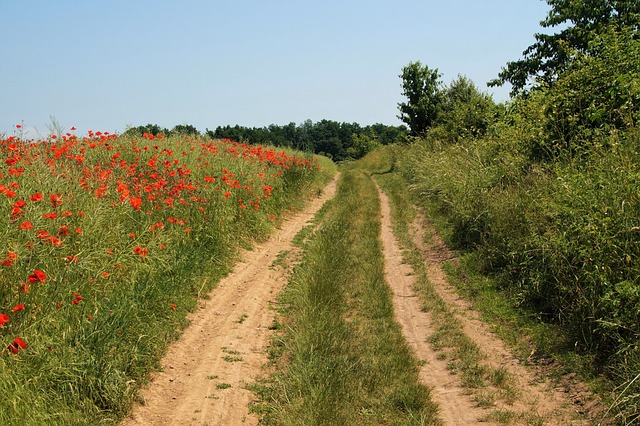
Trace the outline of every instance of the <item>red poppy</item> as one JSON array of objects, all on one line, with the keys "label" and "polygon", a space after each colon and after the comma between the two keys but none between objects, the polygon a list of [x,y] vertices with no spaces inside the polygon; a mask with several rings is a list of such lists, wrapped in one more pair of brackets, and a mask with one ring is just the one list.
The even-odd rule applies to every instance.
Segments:
[{"label": "red poppy", "polygon": [[50,196],[50,200],[52,204],[53,208],[55,208],[61,205],[62,205],[62,199],[60,195],[61,194],[51,194]]},{"label": "red poppy", "polygon": [[22,304],[15,305],[12,309],[12,313],[15,313],[24,310],[25,308],[24,304],[20,303]]},{"label": "red poppy", "polygon": [[29,200],[36,202],[43,201],[44,199],[42,193],[37,193],[29,197]]},{"label": "red poppy", "polygon": [[0,328],[3,328],[5,323],[9,322],[10,320],[9,316],[5,315],[7,314],[0,313]]},{"label": "red poppy", "polygon": [[15,341],[9,345],[8,348],[13,354],[17,354],[20,350],[28,348],[27,347],[27,345],[21,338],[17,337],[13,340]]},{"label": "red poppy", "polygon": [[34,270],[34,271],[28,278],[28,282],[31,283],[42,282],[42,283],[46,282],[46,274],[43,272],[39,270]]},{"label": "red poppy", "polygon": [[148,255],[148,249],[143,247],[137,246],[134,249],[134,253],[144,258],[145,257]]},{"label": "red poppy", "polygon": [[36,232],[36,237],[40,239],[45,239],[49,238],[50,235],[49,235],[48,231],[44,230],[40,230]]},{"label": "red poppy", "polygon": [[140,209],[142,205],[142,199],[139,197],[131,197],[129,200],[130,205],[136,210],[140,210]]},{"label": "red poppy", "polygon": [[25,230],[30,230],[34,229],[32,222],[26,221],[22,223],[21,222],[20,229]]}]

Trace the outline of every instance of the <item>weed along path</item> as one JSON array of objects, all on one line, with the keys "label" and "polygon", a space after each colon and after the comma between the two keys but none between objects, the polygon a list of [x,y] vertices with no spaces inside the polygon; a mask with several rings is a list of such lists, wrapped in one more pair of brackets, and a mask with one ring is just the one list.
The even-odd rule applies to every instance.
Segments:
[{"label": "weed along path", "polygon": [[284,272],[270,268],[279,253],[290,248],[293,238],[314,215],[327,200],[335,195],[337,175],[319,197],[315,199],[302,211],[285,221],[282,226],[269,241],[243,254],[243,259],[233,270],[209,295],[208,299],[202,301],[198,310],[190,316],[190,325],[178,341],[172,345],[162,362],[163,369],[142,392],[142,404],[135,407],[131,416],[124,421],[123,425],[224,425],[257,424],[258,418],[248,413],[248,405],[254,398],[253,394],[245,388],[245,384],[261,373],[262,366],[267,362],[267,350],[270,338],[269,326],[273,323],[274,313],[270,306],[285,283]]},{"label": "weed along path", "polygon": [[425,245],[422,224],[412,223],[408,228],[407,237],[413,240],[420,264],[418,270],[403,261],[403,253],[394,234],[389,198],[380,190],[382,222],[381,236],[384,250],[386,276],[392,290],[396,321],[401,324],[405,338],[416,356],[423,361],[419,377],[431,390],[431,397],[439,407],[439,417],[444,425],[496,424],[576,425],[589,424],[578,417],[566,393],[554,388],[533,370],[521,364],[509,352],[502,341],[494,335],[467,303],[458,297],[447,281],[441,264],[452,256],[433,231],[433,243]]}]

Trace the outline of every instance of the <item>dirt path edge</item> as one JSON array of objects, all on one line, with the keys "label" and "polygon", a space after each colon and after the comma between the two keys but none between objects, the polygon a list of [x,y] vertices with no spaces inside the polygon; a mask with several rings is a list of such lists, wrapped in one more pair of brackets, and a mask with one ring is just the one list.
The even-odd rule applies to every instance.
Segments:
[{"label": "dirt path edge", "polygon": [[242,259],[208,296],[208,300],[202,300],[197,311],[189,315],[190,324],[178,341],[171,345],[161,364],[163,368],[140,393],[143,404],[134,407],[130,416],[121,423],[126,426],[143,425],[190,425],[217,424],[236,425],[241,424],[258,425],[258,417],[248,412],[248,404],[257,398],[245,386],[255,377],[261,374],[263,366],[268,360],[266,353],[272,333],[269,329],[275,315],[270,306],[286,283],[285,271],[271,266],[279,253],[290,248],[294,236],[310,221],[325,202],[334,196],[338,178],[337,174],[319,197],[312,200],[303,210],[284,221],[280,229],[266,242],[243,253]]}]

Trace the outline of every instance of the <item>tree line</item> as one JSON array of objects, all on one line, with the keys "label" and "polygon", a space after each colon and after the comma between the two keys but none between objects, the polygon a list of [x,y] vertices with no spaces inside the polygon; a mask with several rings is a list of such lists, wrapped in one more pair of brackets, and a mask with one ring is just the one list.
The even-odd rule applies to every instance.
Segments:
[{"label": "tree line", "polygon": [[[404,125],[395,126],[376,124],[363,126],[357,123],[340,122],[324,119],[314,123],[309,119],[298,125],[292,121],[286,125],[278,125],[274,124],[264,127],[249,127],[238,125],[219,126],[212,130],[206,129],[203,135],[213,138],[226,138],[236,141],[254,144],[266,144],[281,147],[287,147],[325,155],[336,161],[360,158],[380,145],[385,145],[393,143],[406,137],[408,130]],[[169,135],[181,134],[190,135],[202,135],[193,125],[178,125],[170,130],[153,124],[143,126],[131,127],[125,131],[123,135],[132,135],[141,136],[146,133],[156,135],[160,134]]]}]

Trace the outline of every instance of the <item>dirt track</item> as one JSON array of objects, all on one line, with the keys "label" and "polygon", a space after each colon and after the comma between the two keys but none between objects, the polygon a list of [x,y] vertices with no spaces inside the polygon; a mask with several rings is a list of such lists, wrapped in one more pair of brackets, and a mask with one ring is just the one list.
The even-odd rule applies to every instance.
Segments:
[{"label": "dirt track", "polygon": [[[322,196],[312,201],[307,208],[287,220],[269,241],[242,255],[243,261],[213,290],[195,313],[190,316],[191,323],[178,342],[172,345],[161,364],[164,368],[142,392],[143,404],[136,407],[123,425],[257,425],[258,417],[248,412],[248,406],[255,396],[244,386],[264,372],[274,313],[270,306],[286,282],[284,271],[271,267],[278,254],[292,248],[292,239],[308,222],[326,201],[335,195],[337,177],[325,190]],[[414,278],[412,268],[402,262],[402,255],[392,231],[389,202],[381,191],[382,233],[387,278],[393,292],[396,319],[401,325],[406,339],[416,356],[425,362],[420,372],[420,379],[431,388],[432,399],[441,407],[439,414],[444,425],[492,424],[482,420],[493,408],[479,408],[469,390],[463,387],[458,376],[451,374],[446,359],[441,359],[426,341],[433,329],[430,316],[422,310],[422,303],[414,292]],[[424,244],[422,228],[414,224],[413,234],[416,242],[423,252],[429,277],[441,296],[454,310],[464,326],[464,330],[486,355],[487,364],[504,368],[515,378],[522,396],[508,409],[523,413],[535,413],[554,420],[546,424],[587,424],[574,419],[574,410],[565,394],[539,379],[534,371],[520,364],[463,300],[459,298],[447,283],[441,267],[442,261],[450,255],[440,240],[428,247]]]},{"label": "dirt track", "polygon": [[424,242],[423,224],[413,224],[412,233],[414,242],[422,251],[429,280],[434,286],[438,294],[456,314],[457,318],[462,322],[465,334],[472,339],[486,357],[486,365],[505,369],[515,380],[520,397],[511,405],[500,404],[494,407],[484,408],[473,402],[472,392],[462,386],[460,379],[447,368],[447,359],[439,359],[437,354],[426,341],[433,331],[429,314],[422,311],[422,303],[413,290],[415,284],[412,268],[402,262],[402,253],[393,234],[389,201],[383,192],[379,190],[381,201],[382,223],[382,237],[385,254],[385,266],[387,279],[394,294],[395,319],[401,324],[406,339],[416,356],[425,362],[420,372],[420,378],[432,391],[432,398],[440,408],[440,417],[445,425],[492,424],[482,420],[493,408],[511,411],[520,416],[518,423],[525,422],[528,415],[535,414],[547,420],[550,425],[589,424],[576,416],[576,410],[567,394],[555,388],[547,381],[538,376],[536,371],[520,364],[499,338],[492,333],[466,301],[458,297],[452,286],[448,284],[441,264],[452,256],[444,244],[435,234],[433,244],[427,246]]},{"label": "dirt track", "polygon": [[164,368],[142,392],[144,404],[134,408],[132,416],[125,421],[123,425],[238,425],[243,424],[254,425],[258,423],[257,416],[248,413],[248,405],[254,397],[252,393],[244,388],[245,384],[261,373],[262,366],[268,361],[266,352],[271,334],[268,328],[273,323],[274,313],[269,307],[285,283],[284,272],[279,268],[270,268],[279,253],[290,248],[293,238],[335,192],[337,176],[318,198],[313,200],[305,209],[286,220],[269,241],[243,254],[243,260],[209,295],[209,300],[203,300],[198,310],[190,316],[191,323],[178,342],[172,345],[161,364]]}]

